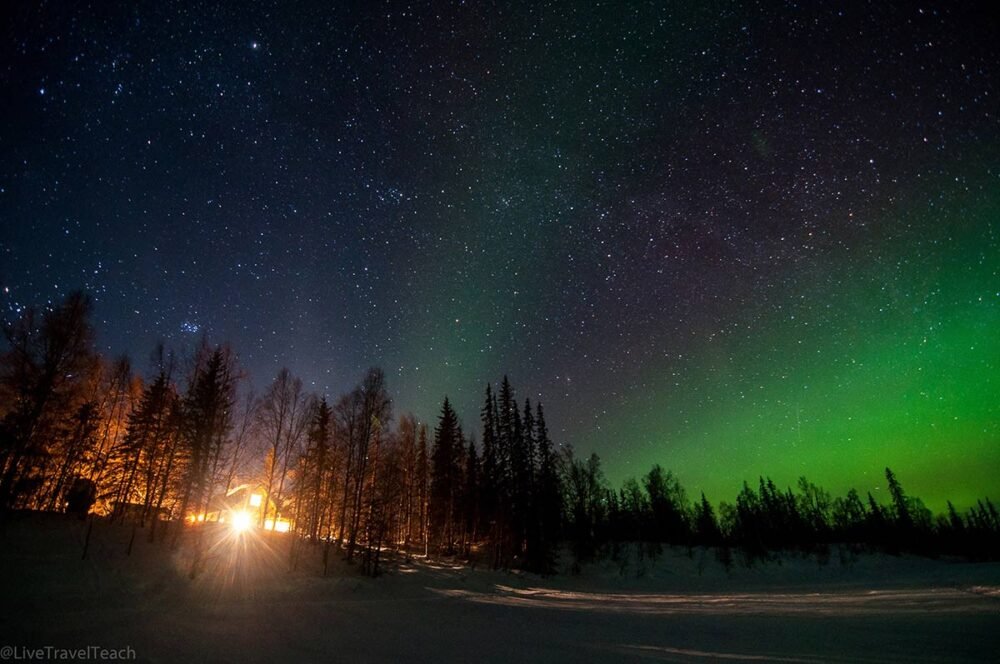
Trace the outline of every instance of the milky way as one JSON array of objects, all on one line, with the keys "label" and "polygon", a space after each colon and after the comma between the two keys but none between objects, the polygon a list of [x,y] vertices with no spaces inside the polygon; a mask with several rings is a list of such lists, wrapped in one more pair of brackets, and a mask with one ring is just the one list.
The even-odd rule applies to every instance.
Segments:
[{"label": "milky way", "polygon": [[258,386],[286,365],[316,391],[336,396],[373,364],[385,367],[398,407],[430,420],[448,393],[471,429],[486,382],[508,373],[521,396],[544,401],[557,442],[600,454],[610,480],[641,474],[655,461],[675,470],[688,488],[721,500],[764,472],[784,486],[803,474],[831,489],[877,490],[886,464],[934,508],[1000,490],[1000,128],[998,24],[983,5],[732,3],[433,3],[233,3],[230,9],[162,2],[131,6],[18,3],[4,8],[0,71],[5,98],[0,136],[0,269],[6,318],[82,287],[94,294],[101,351],[129,354],[141,369],[157,339],[184,350],[202,338],[230,342]]}]

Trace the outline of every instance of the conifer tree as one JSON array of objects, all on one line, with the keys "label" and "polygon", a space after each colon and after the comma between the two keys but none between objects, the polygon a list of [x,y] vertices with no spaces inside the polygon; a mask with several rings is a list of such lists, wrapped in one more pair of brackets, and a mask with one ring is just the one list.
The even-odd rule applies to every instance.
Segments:
[{"label": "conifer tree", "polygon": [[142,519],[146,518],[153,504],[157,483],[157,471],[163,456],[168,451],[167,439],[172,433],[171,416],[176,396],[167,371],[161,370],[153,382],[144,389],[137,406],[130,415],[125,438],[111,457],[123,472],[119,472],[112,503],[112,520],[125,518],[125,506],[131,499],[134,484],[138,482],[144,505]]},{"label": "conifer tree", "polygon": [[509,379],[505,374],[498,394],[494,395],[493,407],[497,441],[496,496],[495,526],[496,535],[493,566],[497,568],[508,567],[517,547],[517,533],[518,527],[515,501],[514,466],[516,462],[514,449],[514,416],[517,409]]},{"label": "conifer tree", "polygon": [[707,499],[703,491],[700,500],[696,509],[695,516],[695,527],[698,538],[700,542],[703,546],[715,546],[721,543],[721,535],[718,523],[712,506]]},{"label": "conifer tree", "polygon": [[476,541],[480,531],[479,522],[480,462],[474,438],[470,437],[465,457],[464,488],[463,492],[464,526],[465,555],[469,556],[471,543]]},{"label": "conifer tree", "polygon": [[452,553],[455,535],[455,510],[458,470],[457,465],[459,438],[459,428],[456,414],[446,396],[435,432],[435,438],[431,456],[430,515],[431,539],[435,546],[446,553]]},{"label": "conifer tree", "polygon": [[206,514],[212,496],[213,486],[222,452],[231,424],[231,412],[236,380],[233,356],[227,348],[220,346],[213,349],[202,347],[189,386],[182,403],[182,437],[187,458],[187,467],[184,496],[181,507],[182,515],[190,508],[198,514]]},{"label": "conifer tree", "polygon": [[[186,516],[189,509],[202,518],[208,513],[215,487],[223,450],[231,424],[231,411],[235,390],[235,376],[234,358],[228,349],[221,346],[212,349],[204,345],[200,352],[186,393],[182,402],[182,438],[187,459],[184,494],[181,503],[181,514]],[[196,576],[202,563],[203,547],[203,529],[198,529],[190,572],[191,579]],[[173,544],[178,544],[179,530]]]},{"label": "conifer tree", "polygon": [[509,496],[511,537],[513,546],[512,553],[523,561],[527,545],[527,527],[530,517],[530,487],[528,483],[529,474],[523,423],[516,402],[512,400],[512,407],[510,443],[510,492]]},{"label": "conifer tree", "polygon": [[514,416],[516,412],[512,389],[506,374],[502,381],[500,390],[494,405],[497,428],[497,433],[499,464],[500,500],[503,505],[509,501],[513,488],[512,481],[512,473],[514,437]]},{"label": "conifer tree", "polygon": [[499,491],[499,477],[500,468],[498,454],[498,446],[494,402],[491,385],[487,384],[485,394],[485,400],[480,415],[483,445],[479,495],[480,509],[480,517],[492,547],[496,546],[498,539],[498,533],[496,532]]},{"label": "conifer tree", "polygon": [[306,494],[305,531],[313,543],[317,543],[320,537],[328,535],[324,530],[328,523],[326,516],[328,507],[332,500],[332,452],[332,416],[332,411],[324,397],[315,406],[307,434],[308,447],[305,454],[304,473],[300,483]]},{"label": "conifer tree", "polygon": [[57,425],[79,407],[80,400],[86,396],[84,378],[97,358],[93,346],[94,331],[90,321],[92,306],[90,298],[81,292],[73,292],[62,304],[40,315],[31,307],[17,320],[3,327],[8,349],[0,358],[0,387],[9,400],[0,427],[0,509],[33,504],[45,480],[44,463],[58,439]]},{"label": "conifer tree", "polygon": [[904,491],[898,480],[892,470],[888,466],[885,470],[885,474],[890,495],[892,497],[896,527],[905,532],[912,530],[913,524],[908,501]]},{"label": "conifer tree", "polygon": [[[537,445],[535,416],[531,406],[530,399],[526,399],[522,419],[522,429],[523,453],[525,458],[523,483],[528,493],[530,499],[533,499],[536,481],[537,465]],[[530,504],[534,500],[529,500]]]},{"label": "conifer tree", "polygon": [[543,573],[552,571],[555,566],[555,556],[558,540],[561,534],[561,525],[563,506],[563,490],[559,465],[559,459],[554,451],[545,420],[542,404],[536,405],[535,430],[535,440],[537,444],[538,466],[536,513],[538,525],[538,539],[535,555],[535,566]]}]

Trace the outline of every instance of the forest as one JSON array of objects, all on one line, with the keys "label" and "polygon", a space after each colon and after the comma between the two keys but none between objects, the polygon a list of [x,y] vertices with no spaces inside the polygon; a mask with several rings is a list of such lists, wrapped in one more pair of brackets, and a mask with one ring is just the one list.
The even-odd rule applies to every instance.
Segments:
[{"label": "forest", "polygon": [[[828,557],[834,544],[861,550],[996,560],[1000,551],[1000,515],[988,497],[960,512],[949,501],[946,514],[934,514],[886,467],[887,502],[854,491],[835,497],[803,476],[794,487],[780,488],[766,476],[745,483],[733,501],[713,504],[704,494],[689,497],[675,475],[660,465],[614,489],[605,480],[598,455],[578,458],[569,442],[552,442],[542,404],[519,399],[507,378],[484,386],[477,432],[464,430],[447,396],[434,422],[422,422],[411,413],[395,413],[384,373],[376,367],[365,372],[354,389],[333,399],[309,393],[298,378],[282,369],[258,395],[241,372],[234,349],[204,342],[189,357],[179,358],[162,347],[154,350],[149,371],[138,371],[128,358],[109,359],[96,352],[91,300],[79,291],[48,308],[27,308],[4,326],[5,343],[0,360],[0,508],[6,515],[16,510],[64,511],[134,526],[150,542],[176,547],[181,534],[246,515],[243,508],[254,506],[252,527],[274,531],[323,548],[323,556],[341,555],[369,575],[378,575],[387,553],[447,557],[495,568],[554,573],[568,555],[573,569],[596,557],[618,555],[623,544],[638,544],[644,555],[656,556],[663,546],[711,547],[722,564],[753,563],[787,550]],[[198,573],[198,553],[190,574]]]}]

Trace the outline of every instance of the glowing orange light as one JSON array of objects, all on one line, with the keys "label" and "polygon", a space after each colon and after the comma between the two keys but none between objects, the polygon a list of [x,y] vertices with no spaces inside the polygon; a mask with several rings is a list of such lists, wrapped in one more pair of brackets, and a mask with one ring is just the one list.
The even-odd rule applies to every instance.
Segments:
[{"label": "glowing orange light", "polygon": [[230,524],[231,528],[237,533],[245,531],[252,527],[252,517],[248,512],[243,511],[232,512],[232,520]]},{"label": "glowing orange light", "polygon": [[282,533],[289,532],[291,524],[289,520],[280,517],[277,522],[272,519],[265,519],[264,526],[265,530],[269,530]]}]

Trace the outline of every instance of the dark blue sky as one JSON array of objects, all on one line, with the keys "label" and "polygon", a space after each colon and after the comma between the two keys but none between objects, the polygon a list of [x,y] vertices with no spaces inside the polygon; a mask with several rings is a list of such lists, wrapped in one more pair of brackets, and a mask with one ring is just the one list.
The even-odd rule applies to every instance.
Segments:
[{"label": "dark blue sky", "polygon": [[[82,287],[95,296],[101,347],[109,354],[128,353],[140,368],[158,339],[182,350],[202,337],[231,343],[258,386],[286,365],[313,389],[334,396],[352,385],[368,365],[384,366],[401,409],[429,419],[448,392],[468,425],[474,423],[484,382],[509,373],[520,395],[543,399],[559,440],[602,455],[613,478],[640,472],[653,461],[680,466],[694,486],[727,486],[760,468],[796,466],[804,421],[819,426],[830,413],[774,387],[790,380],[836,400],[846,387],[834,369],[860,356],[883,354],[892,341],[872,342],[880,328],[903,337],[965,316],[962,301],[974,302],[972,337],[997,319],[998,25],[983,4],[800,5],[795,3],[232,3],[225,8],[166,2],[137,5],[26,3],[5,7],[1,71],[5,99],[0,139],[0,272],[7,315]],[[997,369],[997,343],[986,340],[969,360],[978,372]],[[732,464],[720,480],[697,469],[721,454]],[[735,423],[720,441],[713,426],[729,412]],[[990,401],[998,387],[976,383],[973,397]],[[761,433],[753,420],[795,415]],[[969,406],[960,399],[939,412],[942,419]],[[996,439],[996,427],[984,424],[979,445]],[[921,356],[902,361],[904,373],[923,367]],[[861,392],[879,392],[879,381],[867,375]]]}]

